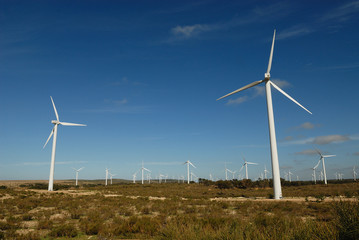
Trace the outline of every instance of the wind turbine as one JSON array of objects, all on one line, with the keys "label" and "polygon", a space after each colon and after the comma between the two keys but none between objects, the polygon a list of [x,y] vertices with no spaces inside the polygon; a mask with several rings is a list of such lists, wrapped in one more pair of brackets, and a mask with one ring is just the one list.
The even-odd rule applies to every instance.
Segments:
[{"label": "wind turbine", "polygon": [[236,171],[232,171],[228,169],[226,170],[231,173],[232,173],[232,181],[234,179],[234,175]]},{"label": "wind turbine", "polygon": [[141,166],[142,176],[142,184],[144,184],[144,171],[146,171],[150,173],[152,172],[146,168],[145,169],[142,161],[142,168]]},{"label": "wind turbine", "polygon": [[110,177],[111,184],[112,186],[112,180],[113,176],[116,176],[116,174],[109,173]]},{"label": "wind turbine", "polygon": [[313,172],[314,183],[316,184],[316,169],[319,165],[321,160],[319,160],[316,166],[312,168]]},{"label": "wind turbine", "polygon": [[250,179],[248,177],[248,166],[247,168],[248,164],[251,165],[259,165],[257,163],[247,162],[245,158],[243,156],[244,162],[244,163],[240,171],[241,171],[243,167],[245,167],[246,179]]},{"label": "wind turbine", "polygon": [[53,141],[51,158],[50,173],[49,180],[48,191],[53,191],[54,170],[55,162],[56,147],[57,135],[57,131],[58,125],[71,126],[87,126],[83,124],[70,123],[66,122],[60,122],[58,114],[53,100],[51,96],[50,96],[54,110],[56,116],[56,120],[52,120],[51,123],[55,125],[54,126],[46,142],[43,147],[44,149],[45,147],[53,135]]},{"label": "wind turbine", "polygon": [[109,185],[108,184],[108,180],[109,170],[107,167],[105,171],[106,173],[105,186]]},{"label": "wind turbine", "polygon": [[262,80],[256,81],[234,91],[216,100],[224,98],[262,83],[265,83],[267,103],[268,118],[269,126],[270,142],[271,152],[272,174],[273,179],[274,197],[276,199],[281,199],[282,195],[280,179],[280,174],[278,157],[276,137],[275,130],[274,118],[272,101],[271,90],[271,85],[292,101],[298,105],[311,114],[313,114],[286,93],[270,80],[270,73],[272,62],[274,46],[276,30],[274,32],[271,49],[267,71],[264,75],[266,77]]},{"label": "wind turbine", "polygon": [[353,180],[356,181],[357,172],[355,170],[355,165],[353,168]]},{"label": "wind turbine", "polygon": [[136,179],[137,173],[140,171],[135,172],[132,176],[133,176],[133,183],[136,183]]},{"label": "wind turbine", "polygon": [[290,183],[291,181],[291,175],[293,175],[293,173],[289,170],[288,174],[289,178]]},{"label": "wind turbine", "polygon": [[193,177],[197,178],[198,180],[198,178],[192,171],[191,173],[191,181],[193,181]]},{"label": "wind turbine", "polygon": [[187,164],[187,182],[189,185],[190,181],[190,174],[189,167],[190,165],[195,168],[196,168],[188,159],[184,164],[183,162],[183,166],[185,164]]},{"label": "wind turbine", "polygon": [[79,171],[80,171],[85,167],[81,167],[80,169],[71,168],[76,171],[76,186],[78,186],[78,175]]},{"label": "wind turbine", "polygon": [[269,172],[266,168],[266,167],[265,165],[264,174],[265,179],[269,179],[267,177],[267,173],[269,173]]},{"label": "wind turbine", "polygon": [[320,156],[320,161],[322,161],[323,170],[324,174],[324,181],[326,185],[327,183],[326,171],[325,166],[325,158],[337,156],[335,155],[322,155],[322,154],[317,148],[316,150],[317,152]]}]

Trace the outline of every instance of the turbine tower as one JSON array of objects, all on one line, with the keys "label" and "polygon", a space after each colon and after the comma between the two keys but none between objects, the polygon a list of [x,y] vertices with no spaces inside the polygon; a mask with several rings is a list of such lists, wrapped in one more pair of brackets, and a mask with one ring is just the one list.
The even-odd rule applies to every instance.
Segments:
[{"label": "turbine tower", "polygon": [[109,170],[107,167],[105,171],[106,171],[105,185],[106,187],[108,184],[108,180]]},{"label": "turbine tower", "polygon": [[270,139],[272,171],[273,182],[274,194],[274,199],[281,199],[282,195],[280,179],[280,174],[278,157],[276,137],[275,130],[274,118],[272,101],[271,90],[271,85],[292,101],[298,105],[311,114],[313,114],[305,108],[295,100],[286,93],[270,80],[270,73],[272,62],[276,29],[274,32],[271,49],[267,71],[264,76],[266,77],[262,80],[256,81],[234,91],[216,100],[224,98],[236,93],[247,89],[255,86],[262,83],[265,83],[267,103],[268,118]]},{"label": "turbine tower", "polygon": [[71,168],[76,171],[76,186],[78,186],[78,175],[79,171],[80,171],[85,167],[81,167],[80,169]]},{"label": "turbine tower", "polygon": [[317,148],[316,150],[317,152],[320,156],[320,161],[322,161],[323,171],[324,177],[324,181],[327,186],[327,179],[325,165],[325,158],[337,156],[335,155],[322,155],[322,154]]},{"label": "turbine tower", "polygon": [[316,169],[319,165],[320,164],[320,160],[319,160],[316,166],[312,168],[313,172],[314,183],[316,184]]},{"label": "turbine tower", "polygon": [[247,162],[245,158],[243,156],[244,162],[244,163],[242,167],[239,171],[240,172],[244,166],[245,168],[246,179],[250,179],[248,177],[248,166],[247,168],[248,164],[251,165],[259,165],[257,163]]},{"label": "turbine tower", "polygon": [[183,166],[185,164],[187,164],[187,182],[189,185],[190,181],[190,174],[189,167],[190,165],[195,168],[196,168],[188,159],[184,164],[183,162]]},{"label": "turbine tower", "polygon": [[146,168],[145,169],[142,161],[142,168],[141,166],[142,176],[142,184],[144,184],[144,171],[146,171],[150,173],[152,172]]},{"label": "turbine tower", "polygon": [[264,171],[264,176],[267,181],[268,177],[267,179],[267,173],[268,173],[270,172],[266,169],[266,165]]},{"label": "turbine tower", "polygon": [[50,173],[49,180],[48,191],[53,191],[54,170],[55,163],[56,145],[57,137],[57,133],[58,125],[71,126],[87,126],[83,124],[70,123],[66,122],[60,122],[58,114],[53,100],[51,96],[50,96],[55,114],[56,116],[56,120],[53,120],[50,122],[54,124],[54,126],[46,142],[43,147],[44,149],[45,147],[53,135],[53,141],[51,158]]},{"label": "turbine tower", "polygon": [[353,168],[353,180],[356,181],[357,172],[355,170],[355,165]]}]

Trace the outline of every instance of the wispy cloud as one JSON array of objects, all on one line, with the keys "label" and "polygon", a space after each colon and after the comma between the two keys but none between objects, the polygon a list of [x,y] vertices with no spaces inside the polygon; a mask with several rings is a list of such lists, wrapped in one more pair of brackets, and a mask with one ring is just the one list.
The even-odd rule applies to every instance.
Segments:
[{"label": "wispy cloud", "polygon": [[[15,164],[18,166],[37,166],[46,165],[50,165],[50,162],[46,161],[47,162],[26,162]],[[62,165],[79,164],[88,163],[88,161],[58,161],[54,163],[56,164],[54,165]]]},{"label": "wispy cloud", "polygon": [[356,152],[352,155],[359,156],[359,152]]},{"label": "wispy cloud", "polygon": [[238,105],[246,101],[247,101],[248,97],[249,96],[241,96],[243,97],[239,97],[235,99],[229,99],[227,103],[225,104],[228,105]]},{"label": "wispy cloud", "polygon": [[300,152],[297,152],[294,154],[299,155],[316,155],[318,154],[316,150],[312,149],[307,149],[309,150],[304,150]]},{"label": "wispy cloud", "polygon": [[[171,37],[168,42],[176,41],[185,40],[195,37],[203,33],[224,30],[246,25],[253,23],[267,21],[270,19],[289,14],[288,5],[281,2],[282,3],[277,3],[252,9],[247,15],[236,17],[226,21],[214,23],[199,23],[188,25],[178,25],[170,30]],[[285,8],[288,11],[284,11]]]},{"label": "wispy cloud", "polygon": [[329,135],[327,136],[320,136],[315,138],[312,143],[315,144],[320,145],[324,145],[332,143],[337,143],[349,141],[351,140],[349,136],[345,135]]},{"label": "wispy cloud", "polygon": [[349,20],[352,16],[357,14],[359,11],[359,1],[352,1],[354,2],[347,3],[338,7],[335,9],[333,9],[329,12],[322,16],[320,20],[323,21],[328,21],[335,20],[341,22]]},{"label": "wispy cloud", "polygon": [[276,38],[278,40],[282,40],[284,39],[296,37],[306,35],[311,33],[315,31],[314,30],[306,26],[295,26],[290,28],[289,28],[279,32]]},{"label": "wispy cloud", "polygon": [[337,134],[338,135],[329,135],[325,136],[311,137],[299,140],[289,141],[280,143],[282,144],[280,145],[299,145],[312,144],[319,145],[336,144],[345,142],[349,141],[358,140],[356,136],[341,135]]},{"label": "wispy cloud", "polygon": [[308,122],[304,122],[304,123],[300,125],[293,128],[293,129],[298,130],[299,128],[299,130],[303,129],[305,130],[309,130],[320,127],[320,124],[315,124]]}]

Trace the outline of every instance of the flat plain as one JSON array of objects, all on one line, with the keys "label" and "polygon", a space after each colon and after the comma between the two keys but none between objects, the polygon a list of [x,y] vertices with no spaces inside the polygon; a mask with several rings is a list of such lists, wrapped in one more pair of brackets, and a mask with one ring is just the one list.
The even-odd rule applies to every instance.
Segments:
[{"label": "flat plain", "polygon": [[309,182],[282,182],[284,199],[278,200],[271,199],[273,191],[268,181],[253,182],[249,181],[222,181],[216,182],[204,181],[188,184],[174,182],[145,184],[126,183],[114,180],[114,185],[103,186],[103,181],[80,181],[80,187],[74,187],[73,181],[56,181],[53,192],[47,192],[47,181],[0,181],[0,239],[168,239],[359,239],[359,183],[350,181],[333,182],[328,185],[320,184],[313,185]]}]

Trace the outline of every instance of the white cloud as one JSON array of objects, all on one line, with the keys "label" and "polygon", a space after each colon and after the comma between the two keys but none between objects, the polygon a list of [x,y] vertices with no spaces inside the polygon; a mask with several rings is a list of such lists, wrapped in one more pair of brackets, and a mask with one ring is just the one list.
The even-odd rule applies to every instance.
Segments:
[{"label": "white cloud", "polygon": [[357,140],[355,137],[353,137],[345,135],[326,135],[328,136],[324,136],[312,137],[304,139],[292,141],[281,143],[281,145],[299,145],[310,144],[323,145],[335,143],[340,143],[348,141]]},{"label": "white cloud", "polygon": [[318,153],[316,150],[312,149],[307,149],[309,150],[304,150],[300,152],[297,152],[294,154],[299,155],[317,155]]},{"label": "white cloud", "polygon": [[193,25],[185,26],[177,26],[171,29],[171,33],[175,36],[181,39],[187,39],[199,34],[203,32],[212,31],[216,29],[215,25],[197,24]]},{"label": "white cloud", "polygon": [[354,15],[358,13],[359,11],[359,1],[355,1],[348,3],[341,6],[337,8],[332,10],[326,14],[321,18],[321,21],[325,21],[336,20],[341,22],[346,21]]},{"label": "white cloud", "polygon": [[295,26],[290,28],[279,32],[276,38],[277,40],[281,40],[294,37],[306,35],[311,33],[315,31],[307,27],[303,26]]},{"label": "white cloud", "polygon": [[327,136],[320,136],[315,138],[312,142],[314,144],[320,145],[324,145],[332,143],[338,143],[352,140],[349,137],[345,135],[329,135]]},{"label": "white cloud", "polygon": [[238,105],[246,101],[247,101],[248,97],[246,96],[241,96],[243,97],[239,97],[235,99],[229,99],[227,103],[225,104],[228,105]]}]

